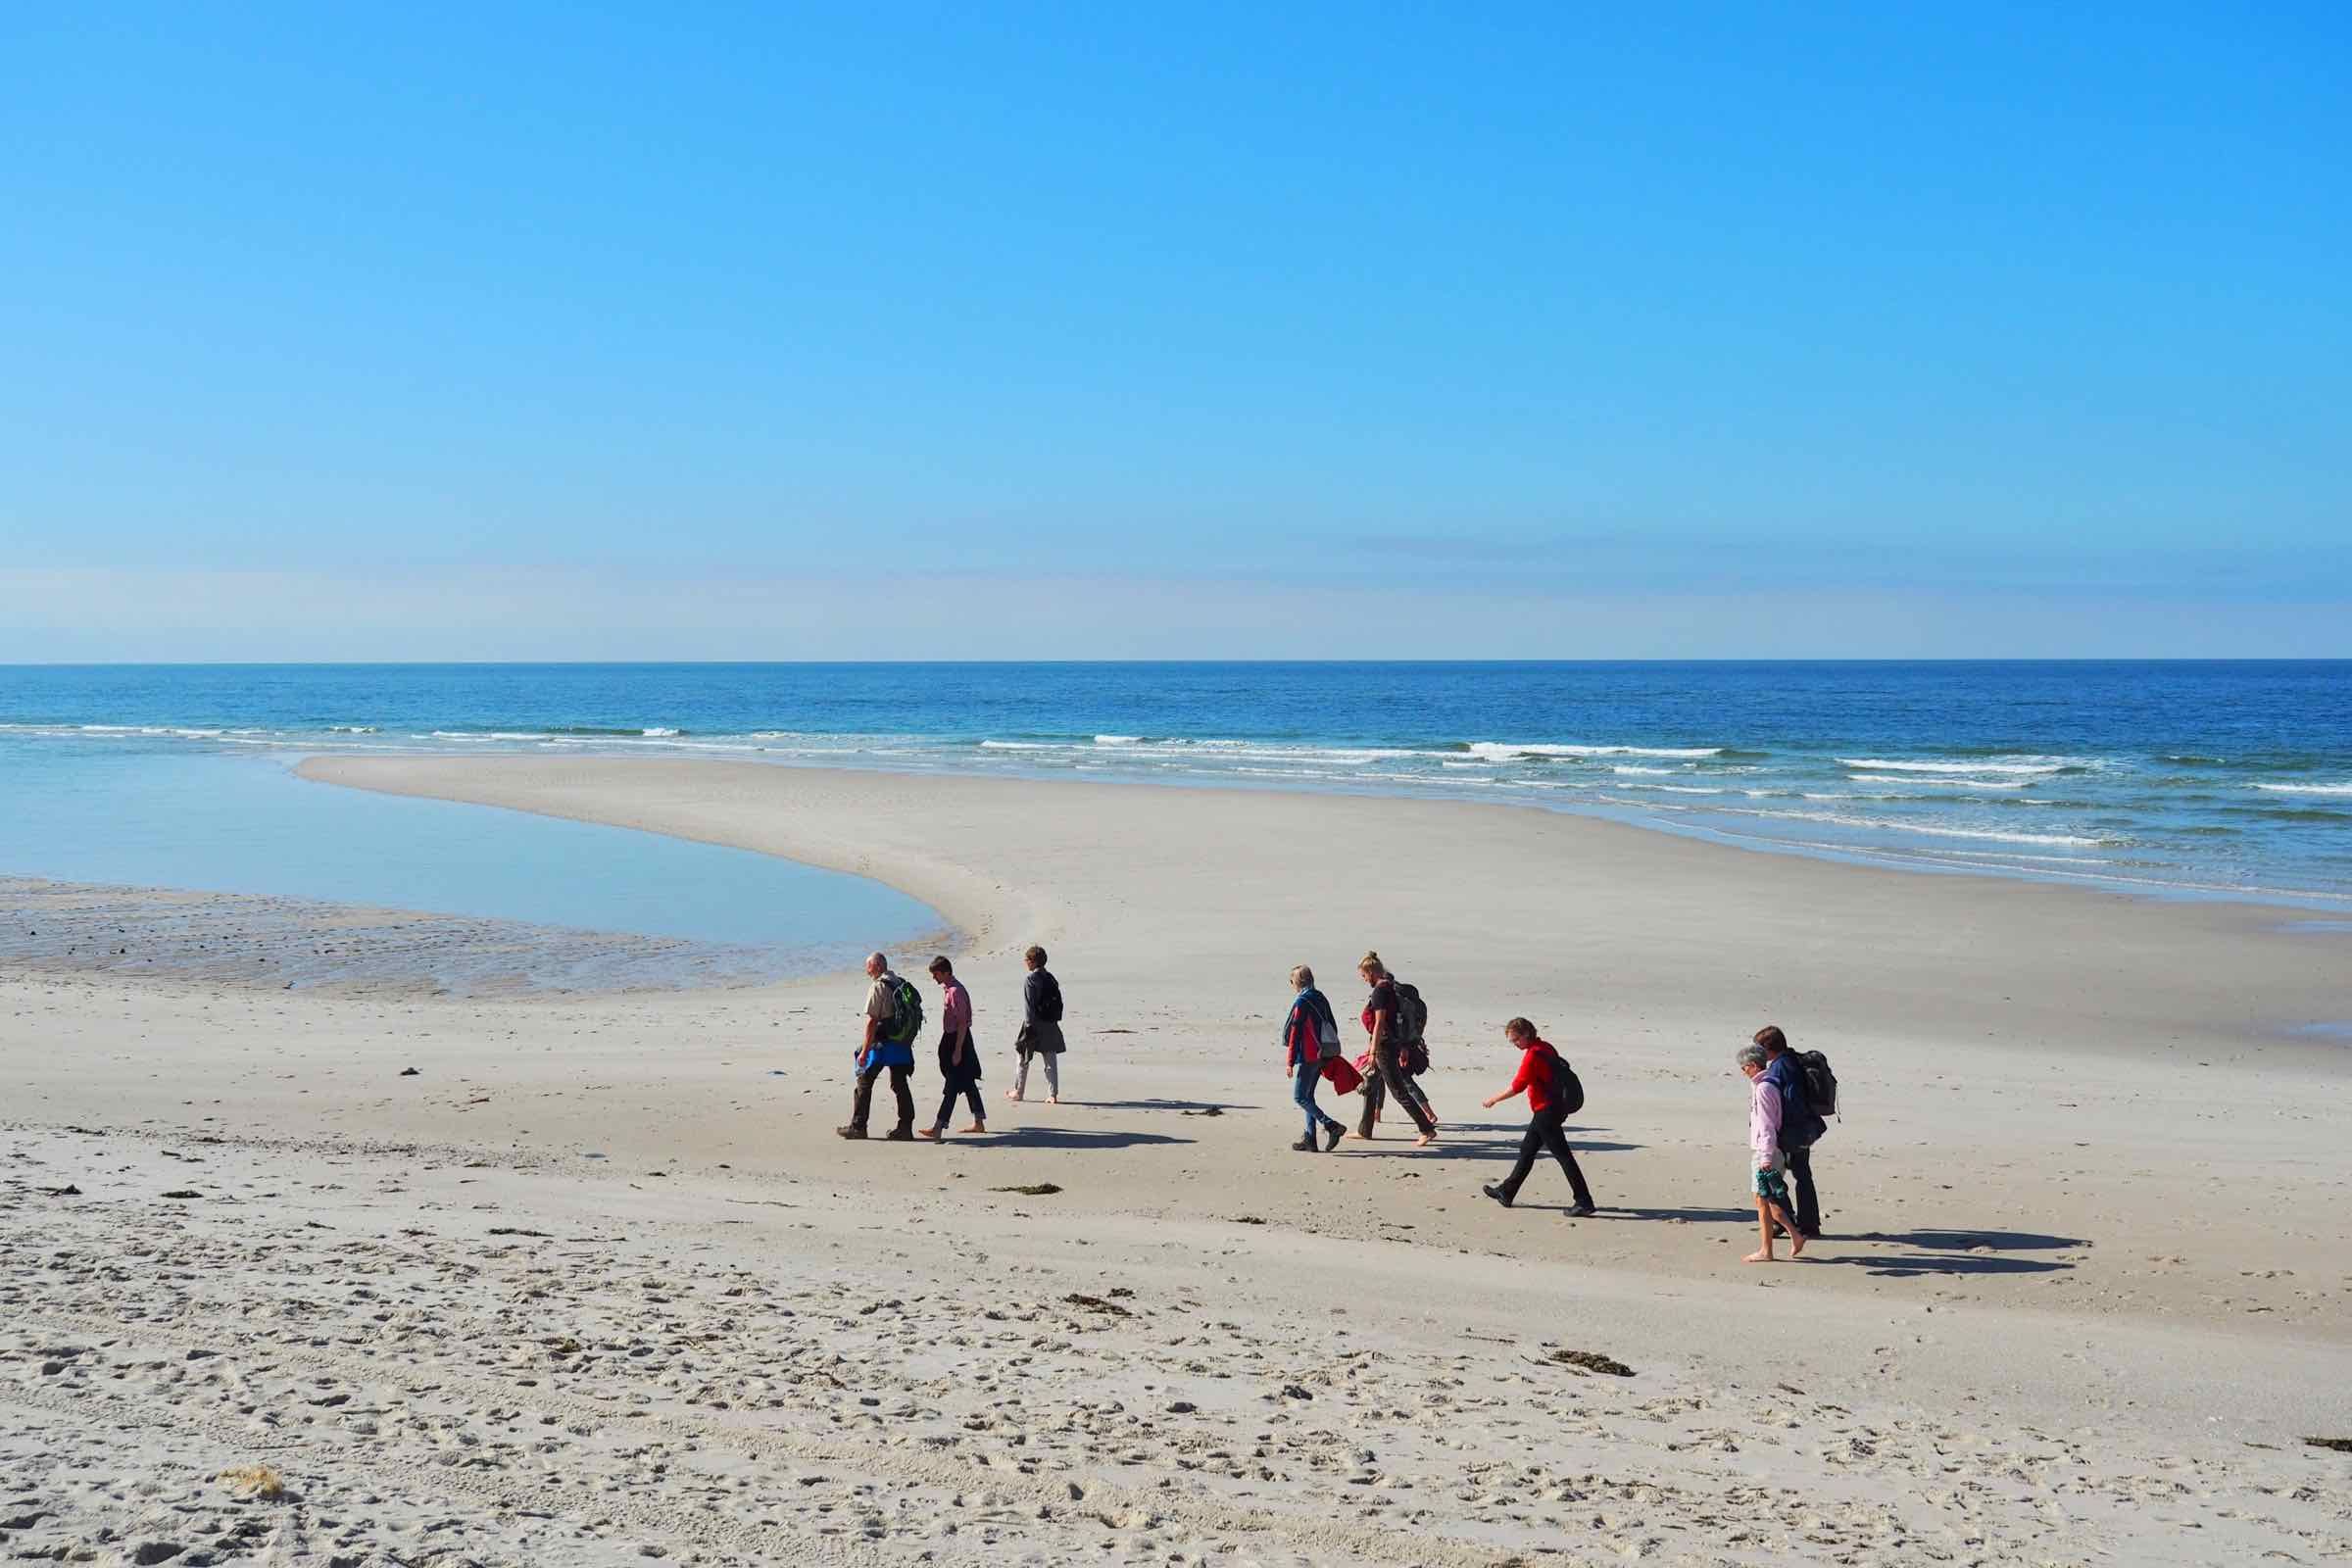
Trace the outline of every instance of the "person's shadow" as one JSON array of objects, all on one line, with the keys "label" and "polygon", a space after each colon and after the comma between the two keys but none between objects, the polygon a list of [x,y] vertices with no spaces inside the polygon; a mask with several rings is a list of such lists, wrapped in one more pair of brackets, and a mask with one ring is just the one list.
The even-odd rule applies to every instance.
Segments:
[{"label": "person's shadow", "polygon": [[2040,1274],[2074,1269],[2073,1261],[2000,1255],[2005,1253],[2064,1250],[2093,1246],[2088,1240],[2040,1233],[1988,1230],[1924,1229],[1897,1233],[1859,1233],[1847,1236],[1824,1235],[1826,1243],[1870,1244],[1914,1250],[1908,1253],[1891,1255],[1882,1252],[1825,1255],[1819,1261],[1857,1267],[1872,1275],[1893,1277]]},{"label": "person's shadow", "polygon": [[1196,1141],[1164,1134],[1107,1129],[1086,1129],[1025,1125],[984,1135],[969,1135],[949,1140],[958,1148],[981,1149],[1105,1151],[1147,1146],[1188,1145]]}]

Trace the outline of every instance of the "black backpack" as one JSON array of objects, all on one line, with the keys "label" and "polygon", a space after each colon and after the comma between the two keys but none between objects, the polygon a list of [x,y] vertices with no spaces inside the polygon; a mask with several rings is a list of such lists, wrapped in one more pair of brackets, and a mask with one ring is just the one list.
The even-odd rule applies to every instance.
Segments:
[{"label": "black backpack", "polygon": [[1057,980],[1048,971],[1041,968],[1037,973],[1043,980],[1037,1006],[1038,1017],[1043,1021],[1061,1022],[1064,1015],[1064,1002]]},{"label": "black backpack", "polygon": [[1825,1054],[1817,1050],[1802,1053],[1797,1058],[1804,1084],[1807,1106],[1817,1117],[1824,1118],[1838,1114],[1838,1080]]},{"label": "black backpack", "polygon": [[1390,980],[1397,1000],[1394,1017],[1397,1043],[1401,1045],[1423,1045],[1425,1041],[1428,1008],[1416,987],[1391,976]]},{"label": "black backpack", "polygon": [[1565,1114],[1573,1114],[1581,1110],[1585,1103],[1585,1093],[1580,1080],[1566,1059],[1553,1052],[1550,1056],[1550,1084],[1548,1097],[1553,1102],[1553,1107]]}]

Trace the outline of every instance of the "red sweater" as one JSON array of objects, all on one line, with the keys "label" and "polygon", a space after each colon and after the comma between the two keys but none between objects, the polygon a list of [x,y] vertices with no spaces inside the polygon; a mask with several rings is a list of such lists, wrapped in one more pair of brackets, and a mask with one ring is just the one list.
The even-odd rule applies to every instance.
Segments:
[{"label": "red sweater", "polygon": [[1512,1095],[1524,1089],[1528,1094],[1532,1111],[1539,1115],[1553,1107],[1551,1063],[1558,1058],[1554,1048],[1539,1038],[1525,1048],[1517,1074],[1506,1092]]}]

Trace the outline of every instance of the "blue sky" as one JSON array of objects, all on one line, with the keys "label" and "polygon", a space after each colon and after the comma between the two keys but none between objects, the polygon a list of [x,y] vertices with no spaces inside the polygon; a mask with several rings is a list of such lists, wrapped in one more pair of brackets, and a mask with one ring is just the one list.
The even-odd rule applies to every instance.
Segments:
[{"label": "blue sky", "polygon": [[0,33],[0,659],[313,658],[2352,654],[2352,23],[2338,7],[1487,7],[854,8],[294,7],[11,7]]}]

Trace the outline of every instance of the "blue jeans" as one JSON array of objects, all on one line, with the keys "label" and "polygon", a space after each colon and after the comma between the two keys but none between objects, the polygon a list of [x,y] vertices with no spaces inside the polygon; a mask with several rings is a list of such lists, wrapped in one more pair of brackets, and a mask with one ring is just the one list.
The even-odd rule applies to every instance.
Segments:
[{"label": "blue jeans", "polygon": [[1305,1136],[1311,1141],[1324,1126],[1339,1125],[1335,1120],[1319,1110],[1315,1098],[1321,1075],[1320,1062],[1300,1062],[1294,1071],[1294,1102],[1304,1111]]}]

